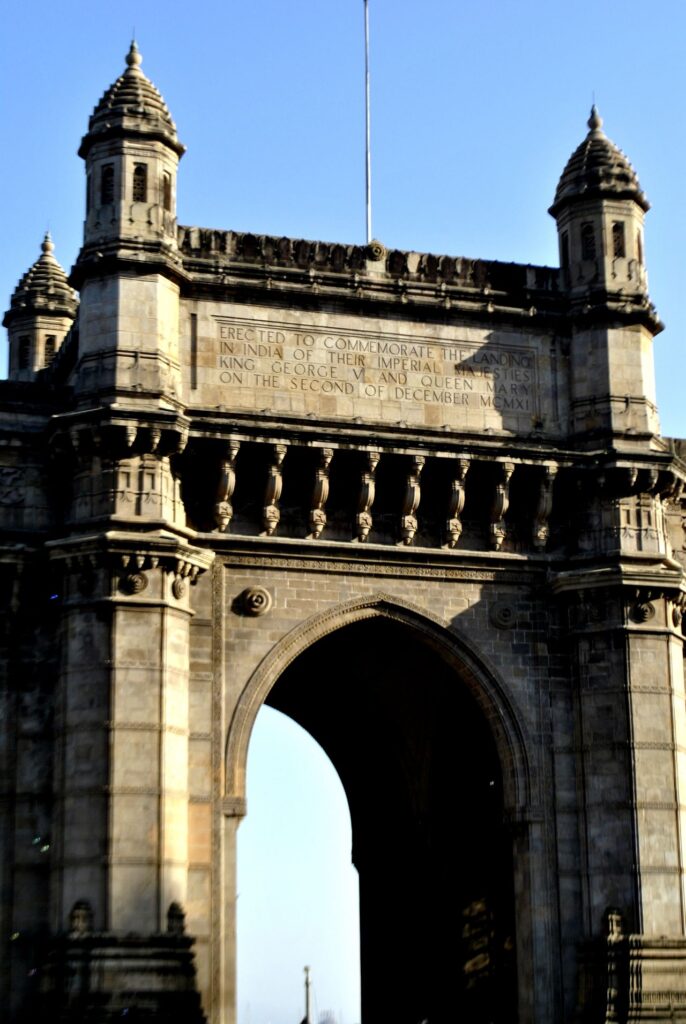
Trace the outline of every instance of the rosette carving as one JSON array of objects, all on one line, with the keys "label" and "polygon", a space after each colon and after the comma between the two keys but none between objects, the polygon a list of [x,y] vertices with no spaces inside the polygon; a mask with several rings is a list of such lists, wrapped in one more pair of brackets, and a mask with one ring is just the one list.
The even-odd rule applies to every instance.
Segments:
[{"label": "rosette carving", "polygon": [[243,614],[254,617],[262,615],[268,612],[271,608],[273,604],[273,600],[272,596],[268,590],[260,586],[255,586],[244,589],[239,596],[238,601],[238,606]]}]

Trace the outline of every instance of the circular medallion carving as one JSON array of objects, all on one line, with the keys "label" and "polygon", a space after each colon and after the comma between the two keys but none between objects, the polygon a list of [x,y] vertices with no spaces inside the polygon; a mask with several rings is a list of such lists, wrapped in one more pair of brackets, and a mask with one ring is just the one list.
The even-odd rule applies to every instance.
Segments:
[{"label": "circular medallion carving", "polygon": [[184,579],[178,576],[172,581],[172,593],[175,599],[180,600],[184,596],[186,589],[186,585]]},{"label": "circular medallion carving", "polygon": [[374,261],[380,261],[386,256],[386,250],[382,243],[377,240],[372,240],[367,247],[368,258]]},{"label": "circular medallion carving", "polygon": [[271,609],[273,602],[271,594],[263,587],[256,586],[247,588],[240,594],[238,603],[243,613],[252,616],[258,616],[266,613]]},{"label": "circular medallion carving", "polygon": [[132,595],[139,594],[147,588],[148,584],[148,578],[144,572],[129,574],[123,577],[120,582],[120,590],[125,593]]},{"label": "circular medallion carving", "polygon": [[644,623],[655,617],[655,607],[651,602],[646,601],[642,602],[637,602],[632,608],[630,614],[631,619],[637,623]]},{"label": "circular medallion carving", "polygon": [[514,606],[510,603],[506,601],[496,601],[491,604],[489,611],[489,617],[491,622],[496,628],[503,629],[510,629],[514,627],[516,623],[516,615]]}]

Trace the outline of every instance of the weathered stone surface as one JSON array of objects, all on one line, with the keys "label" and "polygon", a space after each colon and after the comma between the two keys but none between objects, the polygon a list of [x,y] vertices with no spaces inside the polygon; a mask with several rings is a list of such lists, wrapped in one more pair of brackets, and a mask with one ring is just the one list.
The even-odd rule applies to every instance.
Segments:
[{"label": "weathered stone surface", "polygon": [[[10,381],[0,384],[0,587],[6,612],[0,627],[0,936],[0,1001],[14,1023],[41,1015],[100,1023],[131,1007],[143,1019],[231,1024],[235,1015],[235,842],[245,803],[247,750],[255,716],[267,701],[306,727],[332,758],[348,795],[361,888],[363,1018],[510,1024],[682,1019],[685,1005],[686,699],[683,672],[683,446],[658,434],[651,345],[660,324],[648,297],[641,235],[646,200],[627,161],[604,136],[598,117],[563,177],[553,207],[560,235],[560,270],[177,226],[176,169],[182,151],[171,116],[131,50],[127,69],[100,103],[82,145],[90,185],[84,244],[71,278],[81,305],[50,310],[47,294],[9,311]],[[64,319],[55,358],[45,365],[45,333],[58,314]]]}]

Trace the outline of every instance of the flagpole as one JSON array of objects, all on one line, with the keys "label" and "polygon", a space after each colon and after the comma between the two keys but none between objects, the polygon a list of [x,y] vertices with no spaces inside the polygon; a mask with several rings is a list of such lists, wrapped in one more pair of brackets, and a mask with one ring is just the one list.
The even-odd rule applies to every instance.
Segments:
[{"label": "flagpole", "polygon": [[371,145],[370,122],[370,79],[369,56],[369,21],[368,0],[364,0],[365,42],[365,116],[366,138],[366,222],[367,244],[371,243],[372,238],[371,178]]},{"label": "flagpole", "polygon": [[311,1024],[310,992],[310,966],[304,966],[305,982],[305,1024]]}]

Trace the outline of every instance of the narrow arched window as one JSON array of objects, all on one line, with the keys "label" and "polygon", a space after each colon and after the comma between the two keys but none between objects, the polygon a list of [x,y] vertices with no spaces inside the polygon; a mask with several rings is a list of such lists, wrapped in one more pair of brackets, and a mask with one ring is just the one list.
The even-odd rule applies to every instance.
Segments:
[{"label": "narrow arched window", "polygon": [[581,249],[582,259],[587,260],[592,260],[596,258],[596,243],[593,225],[589,223],[586,223],[581,225]]},{"label": "narrow arched window", "polygon": [[56,347],[56,335],[47,335],[45,340],[44,355],[44,364],[46,367],[50,365],[55,355]]},{"label": "narrow arched window", "polygon": [[114,199],[114,164],[106,164],[102,166],[100,176],[100,201],[101,205],[107,205],[113,203]]},{"label": "narrow arched window", "polygon": [[569,270],[569,241],[568,232],[564,231],[561,235],[560,243],[561,257],[561,265],[563,270]]},{"label": "narrow arched window", "polygon": [[86,179],[86,213],[89,214],[91,207],[92,181],[91,175],[89,173]]},{"label": "narrow arched window", "polygon": [[642,234],[640,230],[637,233],[636,240],[637,256],[639,264],[643,266],[644,260],[643,247],[643,243]]},{"label": "narrow arched window", "polygon": [[133,193],[132,197],[134,202],[147,202],[147,165],[143,164],[136,164],[134,168],[133,177]]},{"label": "narrow arched window", "polygon": [[172,185],[171,174],[168,172],[164,172],[162,180],[162,202],[164,211],[172,212]]},{"label": "narrow arched window", "polygon": [[19,338],[18,359],[18,370],[28,369],[30,366],[30,351],[31,345],[29,336],[22,336]]},{"label": "narrow arched window", "polygon": [[613,258],[625,257],[626,253],[624,224],[621,222],[613,222],[612,227]]}]

